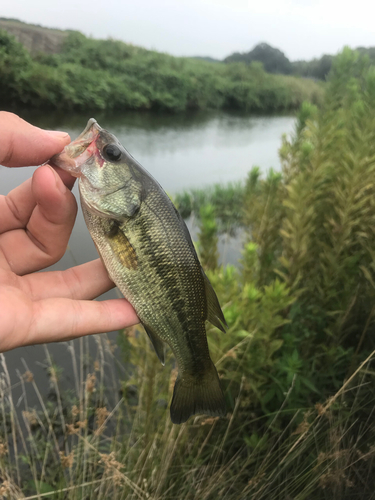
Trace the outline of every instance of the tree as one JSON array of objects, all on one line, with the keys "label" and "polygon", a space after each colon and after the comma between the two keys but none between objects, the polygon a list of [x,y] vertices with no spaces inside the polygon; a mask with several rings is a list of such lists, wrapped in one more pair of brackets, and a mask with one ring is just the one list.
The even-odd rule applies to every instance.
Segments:
[{"label": "tree", "polygon": [[224,62],[228,63],[235,62],[244,62],[248,64],[254,61],[261,62],[267,72],[272,73],[290,74],[292,71],[292,64],[282,51],[273,47],[266,43],[260,43],[253,48],[249,53],[235,53],[227,57]]}]

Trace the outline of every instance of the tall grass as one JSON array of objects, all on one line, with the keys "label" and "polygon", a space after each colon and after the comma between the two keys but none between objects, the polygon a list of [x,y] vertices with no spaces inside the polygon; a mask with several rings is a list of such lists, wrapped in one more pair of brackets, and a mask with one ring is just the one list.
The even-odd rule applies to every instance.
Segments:
[{"label": "tall grass", "polygon": [[[2,375],[0,392],[2,420],[0,452],[1,494],[6,498],[40,499],[44,498],[59,499],[105,498],[150,499],[277,498],[347,498],[370,498],[373,485],[373,461],[375,457],[373,411],[369,412],[366,420],[361,419],[364,392],[368,395],[368,386],[374,382],[374,373],[371,369],[375,354],[371,352],[335,395],[321,404],[298,410],[286,410],[283,403],[276,412],[260,417],[246,411],[246,377],[242,375],[236,400],[226,419],[198,417],[181,426],[171,424],[166,406],[172,390],[175,374],[170,356],[165,368],[161,367],[145,335],[133,330],[121,333],[122,351],[126,358],[130,344],[132,361],[137,363],[123,381],[122,396],[108,405],[103,388],[104,376],[114,377],[114,389],[118,389],[117,378],[112,368],[116,360],[105,336],[96,337],[97,358],[86,364],[75,350],[77,346],[71,342],[72,369],[77,369],[75,392],[68,397],[60,392],[60,381],[46,347],[46,358],[49,363],[50,382],[56,396],[56,405],[44,401],[28,367],[18,377],[23,389],[23,409],[16,408],[5,357],[1,355]],[[39,408],[30,409],[26,401],[31,388],[39,398]],[[294,381],[284,396],[286,402],[294,389]],[[85,353],[85,341],[81,341],[81,355]],[[238,344],[233,347],[232,353],[236,352]]]}]

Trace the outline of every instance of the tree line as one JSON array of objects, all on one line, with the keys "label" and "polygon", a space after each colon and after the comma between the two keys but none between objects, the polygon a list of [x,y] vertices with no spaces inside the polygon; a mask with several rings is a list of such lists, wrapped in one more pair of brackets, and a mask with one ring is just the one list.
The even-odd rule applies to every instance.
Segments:
[{"label": "tree line", "polygon": [[[250,64],[256,61],[262,63],[265,70],[270,73],[277,74],[293,75],[321,80],[325,80],[330,72],[334,61],[337,56],[326,54],[319,58],[315,58],[309,61],[305,60],[291,61],[287,58],[283,52],[278,49],[273,47],[266,43],[260,43],[247,53],[234,53],[223,60],[227,63],[242,62]],[[363,56],[367,58],[369,63],[375,63],[375,47],[365,48],[359,46],[356,50]]]},{"label": "tree line", "polygon": [[215,64],[192,58],[176,57],[113,40],[98,40],[86,37],[78,32],[68,32],[60,52],[55,54],[38,53],[32,54],[10,34],[3,30],[0,34],[0,105],[8,109],[26,108],[74,110],[78,111],[103,110],[120,111],[129,109],[179,112],[189,110],[210,109],[225,109],[264,113],[297,109],[304,100],[314,103],[320,103],[325,89],[317,83],[286,75],[274,75],[266,72],[260,63],[254,62],[248,65],[241,63],[227,64],[221,63]]}]

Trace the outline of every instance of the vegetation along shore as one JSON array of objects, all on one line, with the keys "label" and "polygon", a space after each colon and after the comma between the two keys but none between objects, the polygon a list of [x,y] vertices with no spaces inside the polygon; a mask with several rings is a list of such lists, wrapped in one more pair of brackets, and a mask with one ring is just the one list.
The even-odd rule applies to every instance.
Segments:
[{"label": "vegetation along shore", "polygon": [[[0,106],[10,109],[17,107],[51,110],[58,109],[91,112],[99,110],[120,111],[132,109],[176,112],[205,109],[223,109],[262,113],[267,113],[297,110],[304,100],[317,104],[323,101],[324,83],[297,76],[267,73],[259,61],[226,63],[222,62],[214,63],[198,58],[176,57],[113,40],[98,40],[86,37],[79,32],[71,31],[50,30],[12,20],[0,20]],[[17,41],[16,36],[27,45]]]}]

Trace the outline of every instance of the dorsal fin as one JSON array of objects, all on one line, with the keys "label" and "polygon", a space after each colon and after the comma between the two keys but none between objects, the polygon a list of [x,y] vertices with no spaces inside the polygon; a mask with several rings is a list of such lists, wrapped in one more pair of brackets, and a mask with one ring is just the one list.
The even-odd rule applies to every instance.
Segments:
[{"label": "dorsal fin", "polygon": [[207,304],[207,320],[212,324],[225,333],[225,329],[223,325],[228,326],[226,322],[222,311],[217,297],[215,292],[209,280],[204,272],[202,270],[204,278],[205,289]]},{"label": "dorsal fin", "polygon": [[159,359],[163,366],[165,365],[164,346],[164,344],[162,340],[153,332],[151,328],[143,324],[143,326],[148,336],[152,343],[156,353]]}]

